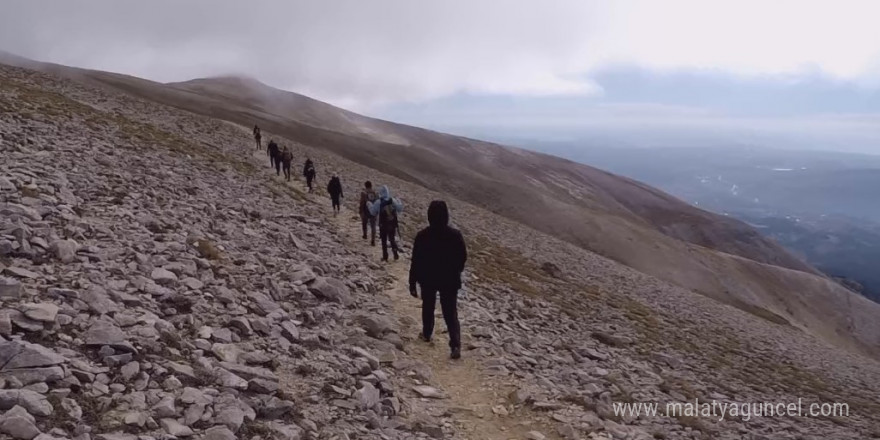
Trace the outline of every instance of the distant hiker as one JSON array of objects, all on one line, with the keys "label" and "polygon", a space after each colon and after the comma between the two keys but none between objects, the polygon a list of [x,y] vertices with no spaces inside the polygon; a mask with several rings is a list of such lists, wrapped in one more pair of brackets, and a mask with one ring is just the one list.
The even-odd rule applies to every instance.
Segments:
[{"label": "distant hiker", "polygon": [[359,212],[362,220],[363,238],[365,241],[367,238],[367,227],[369,223],[371,234],[371,246],[375,246],[376,234],[376,216],[370,213],[369,205],[373,203],[377,200],[378,196],[375,190],[373,190],[371,181],[366,181],[364,184],[364,188],[361,193],[359,203]]},{"label": "distant hiker", "polygon": [[270,140],[267,149],[267,153],[270,158],[270,165],[276,169],[276,175],[280,175],[280,158],[281,152],[278,146],[274,140]]},{"label": "distant hiker", "polygon": [[343,197],[343,190],[342,185],[340,179],[335,172],[332,177],[327,186],[327,190],[331,198],[334,214],[338,214],[340,210],[340,198]]},{"label": "distant hiker", "polygon": [[260,128],[256,125],[255,125],[253,130],[253,134],[256,142],[257,150],[261,149],[261,132]]},{"label": "distant hiker", "polygon": [[281,154],[280,158],[282,165],[283,170],[286,181],[290,182],[290,172],[293,155],[289,148],[285,145]]},{"label": "distant hiker", "polygon": [[399,200],[392,197],[389,188],[383,185],[379,191],[379,199],[370,204],[370,213],[374,216],[378,216],[379,229],[382,246],[382,260],[388,262],[388,242],[390,242],[395,261],[399,259],[399,252],[396,240],[399,225],[398,218],[398,214],[402,211],[403,207]]},{"label": "distant hiker", "polygon": [[457,313],[457,302],[458,292],[461,287],[461,276],[467,260],[467,250],[462,233],[449,225],[449,213],[445,201],[432,201],[427,212],[429,226],[418,233],[414,241],[409,276],[409,289],[412,296],[418,298],[417,284],[421,289],[422,297],[422,313],[423,329],[419,339],[427,342],[431,341],[434,325],[434,312],[437,295],[439,293],[442,312],[448,331],[450,340],[451,358],[456,359],[460,358],[460,326]]},{"label": "distant hiker", "polygon": [[315,178],[316,174],[314,164],[310,158],[307,158],[303,170],[303,175],[306,179],[309,193],[313,191],[313,182]]}]

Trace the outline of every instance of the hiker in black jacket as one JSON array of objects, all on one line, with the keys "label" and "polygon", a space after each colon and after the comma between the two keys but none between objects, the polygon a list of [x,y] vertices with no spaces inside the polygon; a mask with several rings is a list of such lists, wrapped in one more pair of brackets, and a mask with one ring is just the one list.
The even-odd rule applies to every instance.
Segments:
[{"label": "hiker in black jacket", "polygon": [[313,190],[313,182],[315,178],[316,174],[316,170],[315,169],[314,164],[310,158],[307,159],[304,165],[303,171],[303,175],[306,179],[308,190],[311,193]]},{"label": "hiker in black jacket", "polygon": [[359,211],[362,221],[363,239],[367,240],[367,226],[370,225],[371,235],[371,246],[375,246],[377,216],[372,214],[370,211],[370,205],[374,203],[378,198],[378,194],[373,190],[371,181],[366,181],[364,184],[364,188],[361,193],[359,203]]},{"label": "hiker in black jacket", "polygon": [[343,190],[341,182],[337,174],[335,172],[332,177],[327,186],[327,190],[331,198],[333,208],[334,212],[334,216],[338,214],[340,210],[340,198],[343,197]]},{"label": "hiker in black jacket", "polygon": [[279,147],[274,140],[270,140],[267,149],[267,153],[270,158],[270,165],[276,169],[276,175],[280,175],[280,167],[281,163],[280,159],[281,151]]},{"label": "hiker in black jacket", "polygon": [[460,326],[457,313],[457,300],[458,292],[461,287],[461,276],[467,260],[467,250],[462,234],[456,229],[449,226],[449,213],[445,201],[432,201],[428,209],[429,226],[418,233],[413,244],[411,265],[409,275],[409,289],[412,296],[418,298],[417,284],[421,288],[422,298],[422,313],[423,329],[419,339],[429,342],[432,336],[434,324],[434,312],[437,295],[439,293],[442,312],[449,333],[451,354],[452,359],[460,359]]},{"label": "hiker in black jacket", "polygon": [[280,160],[282,164],[282,168],[286,181],[290,182],[290,172],[293,155],[289,148],[285,145],[280,155]]},{"label": "hiker in black jacket", "polygon": [[255,124],[253,131],[254,137],[256,142],[256,146],[258,150],[261,149],[261,132],[260,128],[256,125]]}]

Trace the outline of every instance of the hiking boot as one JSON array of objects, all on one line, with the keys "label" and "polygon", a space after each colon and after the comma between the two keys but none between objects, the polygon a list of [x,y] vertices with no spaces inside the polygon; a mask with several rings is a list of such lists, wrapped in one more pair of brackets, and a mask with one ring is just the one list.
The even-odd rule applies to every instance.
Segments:
[{"label": "hiking boot", "polygon": [[394,260],[397,261],[399,260],[399,255],[397,254],[394,255]]},{"label": "hiking boot", "polygon": [[376,242],[373,240],[372,240],[370,245],[373,247],[377,246],[376,245]]},{"label": "hiking boot", "polygon": [[367,239],[367,235],[365,233],[363,236],[363,240],[366,240]]},{"label": "hiking boot", "polygon": [[461,358],[461,354],[459,346],[454,348],[452,348],[450,357],[452,358],[450,359],[459,359]]},{"label": "hiking boot", "polygon": [[429,343],[431,342],[431,338],[430,337],[426,337],[423,333],[420,332],[418,337],[419,339],[420,340],[424,342]]}]

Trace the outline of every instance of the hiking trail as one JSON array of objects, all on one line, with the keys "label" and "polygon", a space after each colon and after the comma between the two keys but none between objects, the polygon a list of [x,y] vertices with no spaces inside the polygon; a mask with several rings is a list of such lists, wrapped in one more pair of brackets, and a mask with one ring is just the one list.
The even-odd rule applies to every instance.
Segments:
[{"label": "hiking trail", "polygon": [[[443,392],[443,399],[420,398],[412,389],[402,390],[411,404],[410,417],[417,418],[432,415],[451,414],[455,424],[456,437],[472,440],[500,440],[542,438],[557,439],[556,430],[546,418],[525,407],[512,408],[508,397],[517,387],[511,378],[490,375],[483,367],[474,352],[467,350],[471,338],[468,333],[469,301],[461,298],[458,306],[462,329],[462,358],[454,361],[449,357],[448,336],[439,304],[435,314],[435,333],[430,344],[417,339],[421,329],[421,300],[410,296],[408,286],[408,255],[402,252],[400,260],[384,263],[384,269],[394,280],[390,287],[377,294],[386,296],[392,306],[388,313],[398,325],[400,336],[406,344],[405,351],[410,357],[428,366],[433,374],[429,385]],[[303,193],[311,202],[326,205],[325,218],[336,230],[346,247],[379,260],[381,255],[381,244],[377,232],[376,247],[371,247],[368,240],[363,240],[360,219],[357,213],[347,207],[345,197],[339,215],[333,215],[329,197],[323,191],[321,181],[317,181],[315,192],[309,193],[300,175],[294,173],[290,182],[272,175],[275,169],[268,169],[265,150],[253,150],[252,157],[259,161],[279,184],[292,186]],[[540,432],[544,437],[529,437],[531,431]],[[416,220],[420,213],[408,213]]]},{"label": "hiking trail", "polygon": [[[398,323],[402,339],[407,343],[405,352],[429,366],[434,374],[431,385],[442,391],[445,397],[443,404],[457,422],[456,430],[466,439],[501,440],[527,438],[528,432],[539,429],[520,423],[514,417],[500,417],[493,412],[493,408],[507,404],[507,397],[515,388],[509,384],[503,384],[491,379],[483,370],[479,362],[467,348],[469,337],[466,331],[462,331],[462,344],[463,354],[461,359],[453,360],[449,357],[448,336],[439,306],[435,315],[435,333],[430,344],[417,339],[421,329],[421,300],[410,296],[408,286],[408,259],[404,253],[399,261],[391,261],[384,267],[394,279],[392,286],[381,293],[390,299],[393,307],[390,311]],[[334,221],[346,245],[379,259],[381,254],[381,244],[377,238],[376,248],[369,246],[368,240],[363,240],[360,221],[356,214],[344,207]],[[463,330],[467,329],[467,300],[459,302],[459,312]]]}]

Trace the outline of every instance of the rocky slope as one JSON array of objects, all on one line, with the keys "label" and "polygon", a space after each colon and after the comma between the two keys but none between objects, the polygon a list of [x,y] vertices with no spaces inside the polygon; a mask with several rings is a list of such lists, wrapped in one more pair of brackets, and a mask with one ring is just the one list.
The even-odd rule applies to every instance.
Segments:
[{"label": "rocky slope", "polygon": [[[461,304],[466,349],[463,363],[448,362],[440,333],[435,347],[415,342],[419,310],[403,286],[404,262],[380,267],[376,250],[362,245],[352,216],[332,217],[324,199],[273,177],[261,152],[254,151],[248,129],[127,96],[16,68],[0,67],[0,272],[0,336],[0,434],[16,438],[268,438],[363,439],[452,438],[489,439],[526,438],[674,439],[711,438],[868,438],[878,436],[880,367],[874,360],[826,344],[792,326],[773,323],[657,279],[479,208],[271,133],[265,134],[316,160],[321,182],[333,171],[342,173],[351,209],[358,182],[368,179],[389,185],[405,201],[404,237],[412,237],[430,200],[441,197],[451,201],[455,223],[465,231],[471,251],[466,297]],[[744,402],[847,402],[849,417],[725,419],[615,416],[612,403],[688,401],[693,399]]]},{"label": "rocky slope", "polygon": [[252,79],[212,78],[165,85],[123,75],[79,69],[18,59],[17,63],[76,79],[83,83],[109,87],[150,100],[248,126],[256,122],[268,130],[299,143],[326,150],[416,185],[434,188],[644,272],[775,322],[786,322],[830,342],[873,353],[880,349],[880,335],[875,324],[880,307],[837,285],[743,223],[697,209],[651,187],[597,169],[549,156],[364,117],[297,94],[276,90]]}]

